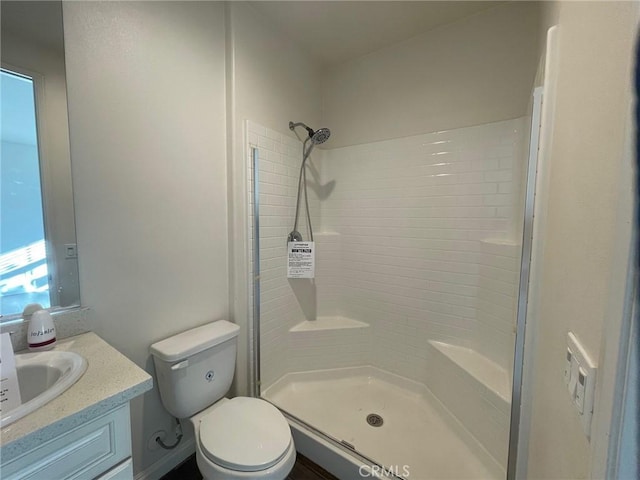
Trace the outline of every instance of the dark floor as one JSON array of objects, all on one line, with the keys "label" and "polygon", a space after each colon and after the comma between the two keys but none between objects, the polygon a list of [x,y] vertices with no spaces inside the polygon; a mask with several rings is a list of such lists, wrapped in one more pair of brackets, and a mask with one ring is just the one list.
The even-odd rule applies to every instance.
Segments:
[{"label": "dark floor", "polygon": [[321,467],[302,455],[298,453],[294,467],[286,480],[340,480],[328,472]]},{"label": "dark floor", "polygon": [[[294,467],[286,480],[340,480],[335,477],[310,460],[298,453]],[[181,464],[160,479],[163,480],[203,480],[196,464],[195,456],[194,454]]]}]

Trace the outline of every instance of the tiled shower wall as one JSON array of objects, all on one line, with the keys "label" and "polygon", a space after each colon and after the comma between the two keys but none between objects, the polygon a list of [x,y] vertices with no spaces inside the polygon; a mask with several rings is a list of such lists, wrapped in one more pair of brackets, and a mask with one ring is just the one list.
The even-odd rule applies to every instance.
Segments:
[{"label": "tiled shower wall", "polygon": [[[427,368],[426,340],[434,339],[474,348],[509,370],[511,358],[521,221],[520,214],[525,118],[501,122],[313,153],[308,172],[309,195],[317,247],[317,275],[315,281],[287,281],[285,240],[293,221],[298,170],[301,160],[301,142],[251,123],[247,124],[249,143],[260,148],[261,334],[262,380],[265,387],[286,372],[362,364],[371,364],[422,382]],[[368,323],[370,328],[347,330],[327,330],[294,334],[288,330],[299,322],[319,316],[343,316]]]},{"label": "tiled shower wall", "polygon": [[[519,213],[526,119],[513,120],[336,149],[327,151],[322,166],[323,184],[334,182],[332,192],[321,203],[322,230],[337,233],[340,240],[340,275],[335,276],[341,296],[335,300],[342,315],[372,324],[373,334],[372,364],[416,380],[424,380],[427,339],[434,339],[478,349],[508,369],[510,361],[503,345],[510,342],[512,351],[515,316],[515,288],[517,284],[517,262],[512,251],[519,251],[521,218]],[[498,330],[503,333],[498,346],[490,332]]]},{"label": "tiled shower wall", "polygon": [[[249,231],[253,241],[254,206],[252,149],[256,148],[259,153],[258,185],[259,190],[260,276],[260,343],[262,385],[268,385],[290,370],[287,363],[289,358],[288,337],[289,329],[304,319],[315,316],[315,296],[313,283],[303,280],[296,280],[295,289],[287,278],[286,265],[286,243],[288,233],[292,230],[295,213],[298,178],[301,161],[302,145],[297,139],[284,135],[251,122],[247,122],[247,169],[249,180]],[[309,196],[312,224],[318,225],[319,203],[313,194]],[[308,239],[306,218],[302,208],[297,229]],[[250,261],[249,292],[253,293],[253,249],[249,253]],[[253,300],[252,296],[249,300],[250,310]]]}]

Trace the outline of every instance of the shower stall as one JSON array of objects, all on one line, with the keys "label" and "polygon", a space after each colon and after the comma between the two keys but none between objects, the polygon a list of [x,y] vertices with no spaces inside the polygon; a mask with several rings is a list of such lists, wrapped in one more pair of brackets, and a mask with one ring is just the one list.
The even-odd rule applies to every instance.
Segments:
[{"label": "shower stall", "polygon": [[[342,479],[380,476],[413,480],[515,478],[514,463],[518,436],[523,343],[524,308],[526,301],[540,96],[531,95],[538,53],[519,59],[535,42],[520,32],[535,11],[531,5],[508,5],[452,27],[335,68],[323,78],[322,114],[293,113],[255,116],[269,122],[266,126],[247,116],[243,128],[243,189],[246,193],[247,281],[252,392],[279,407],[291,422],[297,449]],[[476,57],[500,67],[504,76],[498,78],[495,69],[483,70],[494,86],[472,77],[479,67]],[[304,275],[291,269],[293,252],[306,255]],[[501,27],[524,45],[514,55]],[[466,35],[488,40],[476,49],[477,42],[457,41]],[[492,101],[509,110],[509,114],[497,114]],[[518,109],[506,98],[517,90]],[[448,33],[453,51],[440,46]],[[519,73],[526,87],[512,88]],[[518,73],[510,70],[514,61],[522,61]],[[436,68],[447,64],[459,52],[452,68]],[[405,79],[422,79],[406,86]]]},{"label": "shower stall", "polygon": [[[376,465],[392,478],[504,478],[507,465],[524,204],[530,119],[524,118],[333,149],[330,140],[310,156],[306,144],[313,141],[313,130],[303,141],[248,121],[246,127],[252,256],[250,266],[257,393],[280,408],[296,424],[368,465]],[[312,278],[287,278],[287,242],[315,239],[315,270]],[[307,212],[290,232],[302,203]]]}]

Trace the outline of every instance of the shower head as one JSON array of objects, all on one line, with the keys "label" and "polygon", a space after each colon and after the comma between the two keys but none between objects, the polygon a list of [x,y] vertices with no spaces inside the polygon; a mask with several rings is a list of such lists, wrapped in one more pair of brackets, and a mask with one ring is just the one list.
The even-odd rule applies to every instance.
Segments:
[{"label": "shower head", "polygon": [[327,141],[331,134],[330,130],[327,128],[321,128],[315,131],[302,122],[295,123],[290,121],[289,126],[290,130],[294,130],[296,127],[301,126],[307,130],[308,134],[308,139],[311,140],[312,144],[315,145],[321,144]]},{"label": "shower head", "polygon": [[327,141],[329,138],[331,134],[330,130],[327,128],[321,128],[317,130],[311,135],[310,134],[311,142],[316,145],[321,144]]}]

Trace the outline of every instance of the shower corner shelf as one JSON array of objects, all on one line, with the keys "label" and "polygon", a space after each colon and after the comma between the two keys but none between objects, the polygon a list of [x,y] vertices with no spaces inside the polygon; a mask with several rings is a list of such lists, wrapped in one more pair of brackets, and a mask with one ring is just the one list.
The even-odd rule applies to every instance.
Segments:
[{"label": "shower corner shelf", "polygon": [[509,371],[474,349],[433,340],[427,341],[440,355],[440,360],[445,359],[449,362],[448,367],[453,367],[456,375],[464,372],[470,378],[477,389],[484,392],[484,398],[489,399],[492,404],[507,415],[510,410],[511,400],[511,376]]},{"label": "shower corner shelf", "polygon": [[326,330],[353,329],[358,328],[368,328],[370,325],[364,322],[346,317],[338,316],[321,316],[314,320],[305,320],[293,326],[289,331],[292,332],[304,332]]}]

